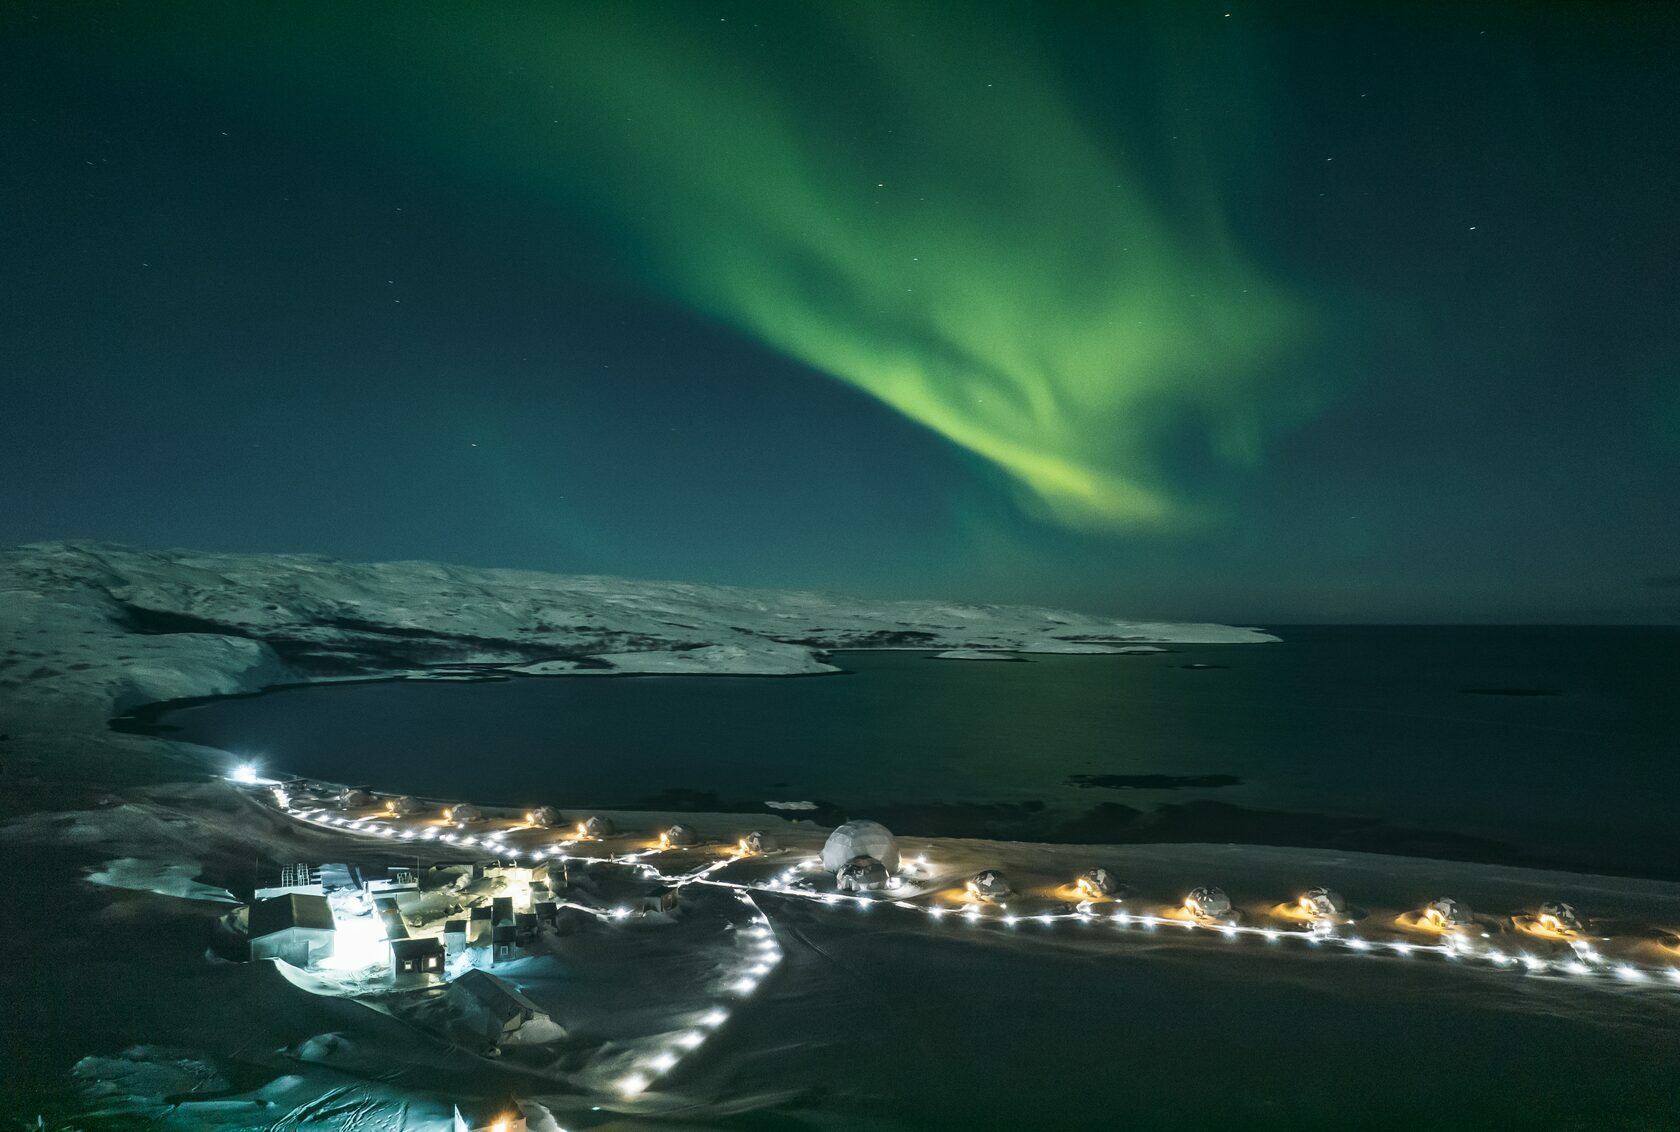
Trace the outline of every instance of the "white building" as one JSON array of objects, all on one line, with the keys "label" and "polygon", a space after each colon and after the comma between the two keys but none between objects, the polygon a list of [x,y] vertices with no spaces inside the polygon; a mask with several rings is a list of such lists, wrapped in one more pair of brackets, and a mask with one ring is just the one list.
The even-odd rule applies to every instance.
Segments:
[{"label": "white building", "polygon": [[303,970],[334,953],[335,925],[330,907],[325,896],[300,893],[290,893],[255,901],[249,908],[248,931],[252,959],[279,959]]},{"label": "white building", "polygon": [[889,874],[896,873],[900,865],[900,854],[894,836],[882,825],[874,821],[860,820],[845,823],[835,829],[826,841],[821,854],[822,866],[830,873],[838,873],[848,863],[858,857],[869,857],[881,863]]},{"label": "white building", "polygon": [[450,983],[447,993],[448,1000],[464,1024],[480,1033],[486,1040],[498,1045],[516,1035],[521,1028],[533,1022],[550,1023],[549,1015],[509,982],[484,970],[474,968],[464,973]]}]

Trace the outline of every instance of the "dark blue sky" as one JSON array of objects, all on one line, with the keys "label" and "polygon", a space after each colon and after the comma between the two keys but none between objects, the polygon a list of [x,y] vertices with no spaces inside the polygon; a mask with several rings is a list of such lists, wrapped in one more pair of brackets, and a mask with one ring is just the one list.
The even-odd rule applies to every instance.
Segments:
[{"label": "dark blue sky", "polygon": [[1395,14],[1305,5],[917,9],[680,4],[667,7],[247,6],[17,3],[0,16],[0,181],[7,300],[0,310],[0,542],[76,537],[213,549],[303,551],[925,596],[1062,603],[1116,613],[1247,622],[1680,619],[1680,231],[1673,202],[1680,177],[1680,13],[1670,4],[1408,6]]}]

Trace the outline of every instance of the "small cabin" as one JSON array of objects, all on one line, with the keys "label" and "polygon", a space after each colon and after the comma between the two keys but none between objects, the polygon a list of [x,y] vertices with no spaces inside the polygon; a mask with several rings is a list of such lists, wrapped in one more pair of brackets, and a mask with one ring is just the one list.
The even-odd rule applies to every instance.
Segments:
[{"label": "small cabin", "polygon": [[446,947],[443,941],[436,937],[395,939],[391,941],[391,967],[393,976],[398,977],[414,975],[442,975],[446,959]]}]

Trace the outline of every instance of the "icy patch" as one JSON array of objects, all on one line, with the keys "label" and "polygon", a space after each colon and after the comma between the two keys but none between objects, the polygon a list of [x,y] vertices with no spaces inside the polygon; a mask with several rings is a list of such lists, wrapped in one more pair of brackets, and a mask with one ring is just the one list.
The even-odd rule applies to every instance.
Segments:
[{"label": "icy patch", "polygon": [[103,1100],[122,1099],[140,1103],[160,1103],[169,1098],[225,1092],[231,1087],[211,1063],[185,1051],[137,1044],[114,1056],[88,1056],[78,1061],[70,1071],[89,1098]]},{"label": "icy patch", "polygon": [[119,858],[89,872],[88,879],[95,884],[138,891],[146,891],[177,898],[231,904],[239,903],[225,890],[197,882],[194,878],[198,871],[196,867],[179,863],[144,860],[136,858]]},{"label": "icy patch", "polygon": [[816,802],[805,800],[799,801],[765,801],[765,805],[773,810],[792,811],[812,811],[818,808]]}]

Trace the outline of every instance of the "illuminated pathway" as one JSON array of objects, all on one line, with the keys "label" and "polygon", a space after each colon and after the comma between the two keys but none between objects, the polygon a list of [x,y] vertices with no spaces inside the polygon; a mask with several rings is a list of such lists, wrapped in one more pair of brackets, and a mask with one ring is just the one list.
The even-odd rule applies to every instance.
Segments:
[{"label": "illuminated pathway", "polygon": [[[1569,945],[1567,954],[1547,957],[1484,942],[1486,938],[1444,931],[1435,942],[1366,937],[1322,920],[1300,930],[1132,910],[1117,901],[1100,906],[1082,902],[1073,910],[1020,914],[1004,905],[971,902],[958,909],[920,902],[950,888],[949,880],[940,884],[924,859],[905,863],[896,888],[874,896],[813,889],[800,884],[802,877],[827,877],[816,858],[806,858],[768,879],[745,881],[719,875],[736,865],[765,858],[737,851],[683,872],[663,872],[653,861],[705,848],[652,848],[604,856],[574,851],[591,840],[562,836],[545,845],[511,844],[508,837],[553,834],[530,826],[470,835],[417,819],[349,817],[321,805],[295,806],[281,783],[244,783],[273,787],[265,792],[290,819],[383,842],[432,842],[481,850],[516,863],[553,861],[589,863],[633,869],[641,878],[675,886],[702,885],[731,892],[751,914],[739,938],[741,957],[734,973],[723,980],[727,997],[649,1055],[637,1054],[630,1069],[617,1080],[616,1089],[626,1099],[640,1095],[697,1049],[729,1018],[728,1001],[752,995],[784,957],[770,919],[756,902],[759,895],[806,901],[814,906],[889,911],[988,930],[1009,932],[1074,924],[1104,929],[1115,938],[1150,932],[1158,939],[1175,932],[1233,943],[1243,940],[1390,960],[1435,956],[1451,965],[1539,978],[1559,984],[1590,982],[1633,988],[1680,990],[1680,966],[1608,959],[1584,939],[1556,939]],[[605,909],[566,901],[564,905],[608,921],[630,916],[628,908]]]}]

